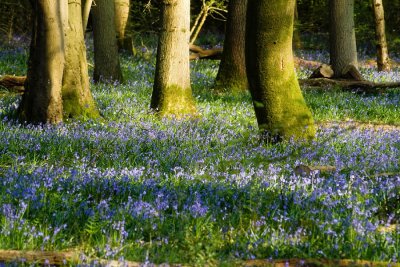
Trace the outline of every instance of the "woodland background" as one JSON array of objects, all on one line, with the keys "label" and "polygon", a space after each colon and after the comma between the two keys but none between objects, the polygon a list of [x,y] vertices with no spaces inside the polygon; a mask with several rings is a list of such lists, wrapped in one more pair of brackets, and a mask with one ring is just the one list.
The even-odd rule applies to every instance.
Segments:
[{"label": "woodland background", "polygon": [[[322,0],[297,0],[297,17],[295,27],[294,43],[296,48],[313,49],[328,49],[329,35],[329,18],[328,1]],[[0,0],[0,42],[11,44],[16,38],[17,40],[30,38],[31,24],[31,8],[29,0]],[[131,11],[129,19],[128,32],[136,39],[140,39],[147,35],[157,33],[159,26],[159,13],[160,13],[158,1],[140,0],[131,2]],[[370,1],[366,0],[355,0],[355,17],[357,44],[358,48],[375,53],[375,48],[374,17]],[[400,0],[383,0],[385,11],[386,34],[389,46],[389,52],[397,54],[400,50]],[[216,15],[208,17],[197,42],[199,44],[215,46],[222,43],[224,31],[225,21],[221,16]],[[203,4],[201,0],[192,0],[191,6],[192,12],[191,11],[192,21],[199,13]],[[226,0],[207,1],[217,7],[226,8],[227,2]],[[301,34],[301,38],[297,35],[296,32]]]}]

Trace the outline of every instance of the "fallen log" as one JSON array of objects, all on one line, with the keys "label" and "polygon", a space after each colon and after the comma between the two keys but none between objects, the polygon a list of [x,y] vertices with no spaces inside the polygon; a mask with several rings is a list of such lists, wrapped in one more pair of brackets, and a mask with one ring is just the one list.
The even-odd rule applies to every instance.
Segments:
[{"label": "fallen log", "polygon": [[26,78],[26,76],[19,76],[5,75],[0,78],[0,87],[2,87],[11,92],[15,92],[20,93],[24,91],[24,85]]},{"label": "fallen log", "polygon": [[385,267],[389,266],[394,267],[400,267],[400,263],[388,262],[377,262],[362,260],[345,260],[347,259],[339,260],[312,259],[305,259],[307,260],[299,259],[290,259],[286,260],[249,260],[244,262],[243,266],[266,267]]},{"label": "fallen log", "polygon": [[120,266],[135,267],[144,266],[140,263],[136,262],[125,261],[121,262],[115,260],[111,260],[97,259],[87,258],[77,251],[63,252],[41,251],[29,251],[7,250],[0,250],[0,266],[3,266],[2,263],[30,264],[36,265],[49,266],[71,266],[78,265],[81,263],[89,264],[89,265],[117,267]]},{"label": "fallen log", "polygon": [[[71,252],[57,252],[35,251],[0,250],[0,266],[5,263],[22,264],[29,264],[47,266],[69,266],[80,265],[79,263],[90,264],[88,265],[118,267],[120,266],[133,267],[145,266],[143,263],[127,261],[120,262],[115,260],[91,259],[83,259],[81,254],[77,251]],[[400,267],[400,264],[391,262],[378,262],[359,260],[348,260],[344,259],[340,260],[316,259],[295,259],[281,259],[273,260],[269,259],[263,260],[263,259],[240,261],[231,262],[233,266],[239,266],[277,267],[311,267],[315,266],[328,267],[385,267],[389,266],[396,267]],[[153,266],[168,266],[172,267],[177,266],[186,266],[179,264],[162,264]]]},{"label": "fallen log", "polygon": [[311,79],[298,79],[301,86],[315,87],[319,87],[338,88],[345,91],[349,91],[359,93],[366,93],[371,94],[382,93],[386,91],[385,89],[396,88],[400,88],[400,82],[391,82],[377,83],[369,81],[363,80],[362,81],[356,80],[339,79],[319,78],[315,78]]}]

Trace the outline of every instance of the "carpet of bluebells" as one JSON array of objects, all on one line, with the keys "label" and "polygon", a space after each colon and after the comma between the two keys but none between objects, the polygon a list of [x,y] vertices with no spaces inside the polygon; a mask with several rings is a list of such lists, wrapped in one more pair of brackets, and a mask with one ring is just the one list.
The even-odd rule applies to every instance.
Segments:
[{"label": "carpet of bluebells", "polygon": [[[134,57],[125,56],[122,60],[126,82],[122,84],[106,84],[92,85],[92,91],[104,119],[94,121],[69,121],[55,126],[22,124],[13,119],[21,97],[6,93],[0,95],[0,249],[57,250],[78,249],[83,257],[151,262],[188,263],[201,265],[240,259],[321,258],[336,259],[340,258],[377,260],[396,262],[400,256],[400,127],[360,127],[340,121],[370,122],[400,125],[400,91],[396,89],[384,94],[362,95],[337,91],[306,90],[304,94],[319,124],[317,136],[311,143],[286,142],[278,144],[266,144],[260,140],[249,94],[231,96],[214,94],[211,88],[219,64],[215,61],[192,62],[192,84],[200,116],[189,120],[159,119],[148,110],[154,72],[154,50],[143,49]],[[9,49],[0,52],[0,74],[25,74],[26,49]],[[400,81],[399,68],[385,74],[377,73],[373,66],[361,69],[367,79],[379,81]],[[294,172],[300,164],[310,166],[334,166],[335,170],[328,171]],[[302,51],[299,56],[326,62],[326,54]],[[312,70],[304,66],[297,68],[299,78],[307,76]]]}]

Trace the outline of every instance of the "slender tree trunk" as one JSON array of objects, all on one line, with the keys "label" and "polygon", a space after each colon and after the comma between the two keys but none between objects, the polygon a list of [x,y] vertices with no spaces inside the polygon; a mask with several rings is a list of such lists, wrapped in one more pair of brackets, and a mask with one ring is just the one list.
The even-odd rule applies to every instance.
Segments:
[{"label": "slender tree trunk", "polygon": [[247,0],[230,0],[228,4],[228,16],[227,20],[223,53],[215,83],[215,87],[217,90],[235,92],[245,91],[248,89],[248,85],[245,62],[245,38],[246,20]]},{"label": "slender tree trunk", "polygon": [[379,71],[390,71],[390,62],[388,54],[388,49],[386,39],[385,27],[384,10],[382,0],[373,0],[373,6],[375,21],[375,29],[377,46],[377,63]]},{"label": "slender tree trunk", "polygon": [[179,117],[194,114],[196,110],[190,83],[189,54],[190,16],[190,0],[163,0],[161,4],[162,6],[162,15],[161,22],[162,28],[159,37],[157,55],[156,70],[151,104],[151,108],[155,110],[162,116],[175,116]]},{"label": "slender tree trunk", "polygon": [[95,118],[100,116],[96,107],[90,91],[89,84],[88,68],[86,56],[86,49],[84,41],[84,37],[82,19],[81,0],[75,0],[73,1],[68,1],[68,27],[66,27],[65,32],[66,39],[65,40],[65,64],[63,80],[62,94],[64,119],[71,118],[77,118],[81,117],[90,118]]},{"label": "slender tree trunk", "polygon": [[36,123],[57,123],[62,121],[63,115],[63,110],[61,94],[64,65],[64,24],[66,24],[66,19],[67,1],[51,1],[37,0],[32,2],[34,14],[34,21],[28,66],[27,80],[25,85],[26,89],[23,95],[21,104],[19,108],[19,113],[21,120]]},{"label": "slender tree trunk", "polygon": [[115,8],[113,0],[96,0],[96,6],[92,7],[93,20],[92,18],[93,25],[94,55],[94,82],[102,81],[109,82],[122,80],[122,74],[119,59],[117,42],[115,28]]},{"label": "slender tree trunk", "polygon": [[118,42],[118,47],[120,48],[124,48],[124,41],[126,37],[125,35],[129,17],[130,5],[130,0],[115,0],[115,18],[116,34]]},{"label": "slender tree trunk", "polygon": [[354,0],[330,0],[330,59],[335,78],[340,78],[345,75],[350,65],[358,68],[355,31],[354,22]]},{"label": "slender tree trunk", "polygon": [[86,0],[82,1],[83,6],[82,11],[82,16],[83,32],[85,33],[86,31],[89,18],[91,8],[93,1],[94,0]]},{"label": "slender tree trunk", "polygon": [[292,47],[294,8],[295,0],[248,0],[246,36],[246,62],[247,74],[255,112],[260,130],[266,140],[274,142],[292,138],[299,140],[314,138],[315,133],[314,122],[311,113],[304,100],[295,74]]}]

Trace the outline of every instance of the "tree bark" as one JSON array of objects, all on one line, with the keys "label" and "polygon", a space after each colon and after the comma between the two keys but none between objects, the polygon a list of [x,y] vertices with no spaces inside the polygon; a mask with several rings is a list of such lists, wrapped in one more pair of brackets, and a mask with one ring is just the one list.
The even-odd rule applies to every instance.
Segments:
[{"label": "tree bark", "polygon": [[386,39],[385,27],[384,10],[382,0],[373,0],[373,6],[375,21],[376,44],[377,52],[377,59],[378,71],[390,71],[390,62],[388,54],[388,49]]},{"label": "tree bark", "polygon": [[175,116],[180,117],[196,113],[195,103],[192,94],[190,82],[189,55],[190,15],[190,0],[163,0],[161,4],[162,14],[161,22],[162,28],[159,37],[157,56],[155,77],[151,102],[151,108],[155,110],[162,116]]},{"label": "tree bark", "polygon": [[115,0],[115,24],[116,34],[118,42],[118,47],[121,49],[125,49],[126,30],[128,23],[130,7],[130,0]]},{"label": "tree bark", "polygon": [[122,81],[122,74],[119,59],[115,27],[115,8],[113,0],[96,0],[96,6],[92,6],[92,11],[93,17],[92,21],[93,25],[94,57],[94,81],[97,82],[101,81],[105,82]]},{"label": "tree bark", "polygon": [[345,74],[344,72],[345,68],[352,65],[358,69],[358,64],[356,46],[354,19],[354,0],[330,0],[330,59],[334,74],[334,78],[340,78]]},{"label": "tree bark", "polygon": [[248,85],[245,62],[245,42],[246,18],[247,0],[231,0],[228,4],[228,15],[225,36],[223,53],[215,83],[215,88],[220,91],[239,92],[248,90]]},{"label": "tree bark", "polygon": [[27,79],[25,83],[26,90],[22,97],[22,101],[19,107],[19,115],[22,121],[37,123],[58,123],[62,121],[63,117],[63,108],[61,95],[65,53],[64,24],[66,24],[66,14],[64,12],[67,8],[67,1],[51,1],[38,0],[32,1],[34,14],[34,21],[28,66]]},{"label": "tree bark", "polygon": [[247,13],[246,42],[246,61],[247,75],[258,125],[263,137],[268,141],[275,142],[293,138],[297,140],[312,139],[316,133],[313,119],[303,97],[295,74],[292,47],[293,24],[295,0],[278,0],[274,1],[264,0],[249,0]]},{"label": "tree bark", "polygon": [[84,36],[82,24],[82,19],[81,0],[76,0],[68,2],[68,27],[65,28],[65,33],[66,37],[65,42],[65,64],[63,80],[62,94],[64,119],[71,118],[77,118],[81,117],[90,118],[95,118],[100,116],[96,107],[90,91],[89,84],[88,68],[86,54],[86,49],[84,41]]},{"label": "tree bark", "polygon": [[93,1],[94,0],[84,0],[83,2],[82,17],[83,31],[85,34],[87,27],[87,26],[89,19],[90,12]]}]

